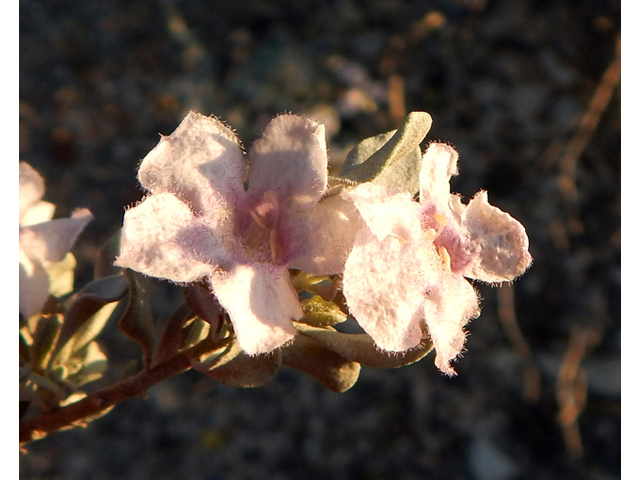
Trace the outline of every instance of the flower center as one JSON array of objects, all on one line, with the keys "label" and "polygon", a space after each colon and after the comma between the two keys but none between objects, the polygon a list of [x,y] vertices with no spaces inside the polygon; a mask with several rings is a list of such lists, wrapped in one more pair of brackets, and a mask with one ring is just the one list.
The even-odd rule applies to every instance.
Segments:
[{"label": "flower center", "polygon": [[280,213],[278,198],[276,193],[272,191],[266,191],[258,202],[249,212],[251,218],[253,222],[248,228],[244,243],[247,249],[253,252],[264,261],[269,261],[272,263],[282,263],[282,247],[278,239],[278,231],[277,227]]}]

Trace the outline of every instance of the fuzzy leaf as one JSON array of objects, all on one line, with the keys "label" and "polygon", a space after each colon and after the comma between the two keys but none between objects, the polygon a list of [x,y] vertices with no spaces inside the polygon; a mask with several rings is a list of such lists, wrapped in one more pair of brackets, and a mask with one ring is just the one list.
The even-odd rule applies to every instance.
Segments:
[{"label": "fuzzy leaf", "polygon": [[209,323],[213,328],[217,329],[222,321],[223,309],[213,294],[205,283],[195,283],[183,288],[183,293],[186,303],[196,315]]},{"label": "fuzzy leaf", "polygon": [[[236,341],[234,341],[212,366],[210,370],[202,372],[222,384],[233,387],[242,388],[258,387],[266,384],[272,380],[276,375],[282,363],[281,352],[277,350],[267,354],[263,354],[252,356],[247,355],[241,350]],[[201,367],[196,361],[193,365],[195,369],[202,371]]]},{"label": "fuzzy leaf", "polygon": [[430,342],[426,342],[415,348],[402,353],[386,352],[382,351],[376,347],[374,341],[366,334],[349,334],[339,332],[332,328],[318,328],[297,322],[296,327],[302,335],[312,338],[345,358],[375,368],[396,368],[416,362],[428,354],[434,348]]},{"label": "fuzzy leaf", "polygon": [[359,143],[348,155],[343,165],[340,177],[350,181],[359,183],[372,182],[389,188],[405,190],[414,193],[418,192],[420,186],[419,179],[422,157],[420,144],[430,129],[432,121],[430,115],[425,112],[411,112],[405,119],[401,127],[397,130],[368,138]]},{"label": "fuzzy leaf", "polygon": [[353,386],[357,381],[361,367],[359,363],[348,360],[309,337],[298,335],[292,344],[282,348],[282,359],[283,365],[302,371],[317,379],[330,390],[334,392],[344,392]]},{"label": "fuzzy leaf", "polygon": [[127,283],[122,275],[115,275],[95,280],[89,283],[74,296],[69,307],[67,309],[54,356],[61,349],[88,320],[106,304],[115,302],[121,299],[127,293]]},{"label": "fuzzy leaf", "polygon": [[158,345],[153,359],[151,363],[151,369],[164,361],[170,358],[181,350],[183,345],[181,340],[183,327],[188,320],[192,319],[195,315],[192,311],[186,304],[183,304],[169,316],[166,322]]},{"label": "fuzzy leaf", "polygon": [[34,371],[38,372],[42,372],[47,364],[55,347],[60,331],[62,323],[61,315],[49,315],[40,317],[37,326],[33,335],[33,341],[30,347],[29,358]]},{"label": "fuzzy leaf", "polygon": [[59,351],[55,357],[52,357],[49,363],[49,369],[55,364],[64,364],[69,357],[73,356],[75,352],[80,351],[90,343],[98,336],[105,326],[119,303],[114,302],[105,305],[84,323],[67,343]]},{"label": "fuzzy leaf", "polygon": [[126,311],[119,322],[120,329],[130,338],[140,344],[143,350],[143,364],[147,367],[150,363],[155,341],[155,330],[154,326],[149,292],[147,286],[147,280],[143,275],[128,269],[124,273],[129,286],[129,302]]},{"label": "fuzzy leaf", "polygon": [[68,380],[78,387],[95,380],[100,379],[107,367],[107,358],[97,342],[92,342],[84,347],[83,351],[79,352],[79,355],[82,367],[77,373],[69,376]]}]

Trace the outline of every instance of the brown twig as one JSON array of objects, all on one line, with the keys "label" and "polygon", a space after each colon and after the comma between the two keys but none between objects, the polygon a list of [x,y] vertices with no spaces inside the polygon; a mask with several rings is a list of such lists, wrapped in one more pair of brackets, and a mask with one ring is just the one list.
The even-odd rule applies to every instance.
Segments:
[{"label": "brown twig", "polygon": [[77,402],[64,407],[41,414],[20,424],[19,433],[20,446],[40,438],[51,432],[71,426],[82,425],[86,420],[96,416],[120,402],[134,396],[143,396],[150,387],[161,381],[190,369],[191,367],[190,359],[219,349],[230,341],[226,338],[215,341],[206,339],[189,349],[180,353],[152,368],[147,368],[132,376],[92,394]]},{"label": "brown twig", "polygon": [[584,328],[575,328],[572,332],[569,346],[563,360],[557,379],[557,399],[560,409],[558,420],[561,426],[566,447],[573,459],[580,459],[583,454],[583,447],[578,422],[578,417],[586,405],[587,397],[587,380],[586,375],[580,364],[588,349],[600,339],[600,333],[594,328],[585,330]]},{"label": "brown twig", "polygon": [[389,79],[388,94],[388,99],[390,110],[391,120],[395,128],[399,127],[402,123],[406,115],[404,85],[403,77],[395,73],[390,75]]},{"label": "brown twig", "polygon": [[574,200],[577,193],[575,179],[577,164],[584,151],[609,103],[614,91],[620,80],[621,72],[621,44],[620,35],[618,35],[613,59],[604,73],[594,93],[588,108],[580,120],[577,130],[568,144],[565,152],[560,162],[560,169],[559,184],[564,196],[568,200]]},{"label": "brown twig", "polygon": [[513,288],[511,285],[505,285],[497,289],[498,301],[498,315],[507,336],[517,353],[524,359],[525,365],[523,394],[523,398],[528,402],[533,403],[538,400],[540,393],[540,373],[526,340],[519,327],[515,311]]}]

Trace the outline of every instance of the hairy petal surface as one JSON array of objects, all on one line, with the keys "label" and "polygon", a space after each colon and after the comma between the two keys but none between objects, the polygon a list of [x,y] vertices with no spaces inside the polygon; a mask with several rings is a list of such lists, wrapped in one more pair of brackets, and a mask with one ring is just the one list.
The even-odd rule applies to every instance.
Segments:
[{"label": "hairy petal surface", "polygon": [[221,244],[222,240],[218,232],[212,231],[197,218],[186,204],[171,194],[161,193],[149,197],[137,206],[130,209],[125,213],[121,244],[121,252],[115,264],[121,267],[129,268],[151,276],[169,279],[175,282],[189,282],[197,280],[212,273],[216,266],[226,259],[227,255]]},{"label": "hairy petal surface", "polygon": [[442,207],[447,205],[450,195],[450,178],[457,174],[457,168],[458,154],[453,147],[442,143],[430,143],[423,157],[423,161],[420,176],[420,203],[425,204],[432,203]]},{"label": "hairy petal surface", "polygon": [[45,189],[44,181],[38,172],[25,162],[19,162],[19,213],[22,218],[23,213],[37,202],[43,197]]},{"label": "hairy petal surface", "polygon": [[283,218],[281,224],[282,237],[286,240],[285,249],[286,255],[284,259],[290,268],[300,269],[312,275],[325,275],[342,273],[348,254],[354,243],[356,233],[363,225],[362,221],[353,204],[338,196],[324,198],[313,210],[304,212],[290,211]]},{"label": "hairy petal surface", "polygon": [[428,291],[423,313],[436,353],[436,365],[440,370],[448,375],[455,375],[455,371],[450,365],[450,361],[456,358],[462,351],[466,337],[463,327],[467,324],[469,320],[479,315],[478,298],[471,284],[460,275],[448,272],[439,278],[438,282],[430,285]]},{"label": "hairy petal surface", "polygon": [[48,274],[41,262],[36,262],[29,258],[21,248],[19,254],[19,313],[28,318],[36,314],[41,311],[49,295],[49,279]]},{"label": "hairy petal surface", "polygon": [[469,240],[472,250],[478,253],[464,271],[464,275],[468,277],[491,283],[495,282],[510,281],[524,273],[531,263],[532,258],[528,250],[529,242],[525,229],[520,223],[508,214],[493,206],[488,203],[487,192],[481,191],[470,202],[466,209],[462,218],[462,222],[468,232]]},{"label": "hairy petal surface", "polygon": [[31,258],[42,263],[47,262],[57,262],[63,260],[75,242],[78,236],[88,223],[93,217],[89,210],[85,209],[79,209],[74,212],[70,218],[61,218],[20,228],[19,240],[21,249]]},{"label": "hairy petal surface", "polygon": [[308,210],[314,207],[326,190],[328,165],[324,126],[302,117],[288,114],[276,117],[266,127],[261,138],[254,143],[249,151],[248,194],[252,199],[261,197],[267,191],[273,191],[302,210]]},{"label": "hairy petal surface", "polygon": [[297,332],[291,323],[292,319],[299,320],[303,315],[297,294],[291,283],[287,268],[264,264],[245,265],[240,263],[226,272],[217,272],[209,278],[213,292],[230,316],[238,342],[243,351],[250,355],[255,355],[269,352],[292,340]]},{"label": "hairy petal surface", "polygon": [[363,329],[372,337],[378,347],[388,351],[404,351],[419,344],[422,337],[421,324],[423,313],[420,308],[425,299],[424,277],[429,275],[429,260],[426,255],[427,251],[420,249],[419,244],[405,241],[392,235],[380,240],[366,228],[357,233],[354,247],[347,260],[343,280],[343,291],[348,303],[349,309]]},{"label": "hairy petal surface", "polygon": [[191,111],[171,135],[162,137],[159,143],[143,160],[140,166],[138,176],[141,185],[152,193],[172,193],[193,208],[196,213],[203,214],[209,211],[211,203],[236,202],[243,193],[243,181],[245,170],[243,156],[236,137],[232,131],[216,118],[207,116]]},{"label": "hairy petal surface", "polygon": [[345,192],[341,195],[354,203],[367,226],[376,237],[381,240],[390,235],[407,240],[416,239],[421,236],[420,209],[418,203],[413,201],[410,194],[406,192],[390,192],[387,188],[369,183],[364,183],[350,191]]}]

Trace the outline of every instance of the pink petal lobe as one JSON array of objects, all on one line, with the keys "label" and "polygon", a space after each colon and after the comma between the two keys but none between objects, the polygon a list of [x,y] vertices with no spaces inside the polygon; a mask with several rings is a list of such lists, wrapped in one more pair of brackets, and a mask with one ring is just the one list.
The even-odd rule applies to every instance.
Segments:
[{"label": "pink petal lobe", "polygon": [[57,262],[62,260],[70,250],[75,242],[78,236],[93,217],[88,209],[78,209],[73,213],[71,218],[61,218],[20,228],[20,234],[19,238],[20,246],[28,256],[40,262]]},{"label": "pink petal lobe", "polygon": [[210,230],[198,220],[186,204],[171,194],[164,193],[150,196],[137,206],[130,209],[125,213],[121,244],[121,252],[114,265],[132,269],[151,276],[168,279],[177,282],[191,282],[211,273],[225,256],[219,245],[219,239],[213,236]]},{"label": "pink petal lobe", "polygon": [[424,255],[427,251],[420,248],[418,243],[404,241],[393,236],[388,236],[381,241],[367,229],[362,229],[356,236],[355,245],[346,262],[343,280],[343,291],[351,313],[360,325],[372,338],[378,347],[387,351],[404,351],[419,344],[422,337],[421,323],[423,318],[421,307],[424,301],[424,280],[429,271],[429,258]]},{"label": "pink petal lobe", "polygon": [[284,260],[290,268],[300,269],[312,275],[326,275],[342,273],[349,251],[353,245],[356,233],[363,225],[362,221],[353,204],[336,195],[326,198],[319,202],[313,210],[304,212],[298,212],[291,209],[281,221],[281,235],[283,239],[285,253]]},{"label": "pink petal lobe", "polygon": [[202,213],[208,211],[211,201],[218,203],[222,201],[231,202],[244,195],[243,184],[245,165],[238,141],[233,132],[218,120],[192,111],[185,118],[171,135],[162,137],[159,143],[143,160],[140,166],[138,175],[141,186],[153,193],[172,193],[193,208],[196,213]]},{"label": "pink petal lobe", "polygon": [[25,162],[20,162],[19,167],[19,207],[20,217],[22,217],[23,213],[43,197],[45,189],[44,181],[38,172]]},{"label": "pink petal lobe", "polygon": [[354,203],[367,226],[376,237],[381,240],[390,235],[407,240],[421,237],[420,208],[418,203],[413,201],[410,194],[406,192],[391,192],[387,188],[369,183],[363,183],[352,190],[342,193],[342,197]]},{"label": "pink petal lobe", "polygon": [[446,271],[437,283],[432,285],[427,294],[427,299],[424,303],[424,316],[436,354],[436,366],[447,375],[455,375],[455,371],[450,365],[450,361],[456,358],[462,351],[466,338],[463,328],[471,318],[479,316],[478,298],[471,284],[461,276]]},{"label": "pink petal lobe", "polygon": [[420,203],[425,204],[433,204],[443,207],[447,205],[450,197],[450,178],[457,174],[457,167],[458,153],[449,145],[441,143],[430,143],[423,157],[423,162],[420,177]]},{"label": "pink petal lobe", "polygon": [[20,249],[19,276],[19,313],[28,318],[40,312],[46,301],[49,295],[49,280],[48,275],[42,264],[30,258]]},{"label": "pink petal lobe", "polygon": [[249,151],[248,194],[253,198],[260,198],[267,190],[275,191],[282,198],[288,199],[300,207],[306,209],[312,208],[325,192],[327,184],[327,170],[328,166],[324,126],[300,116],[286,114],[274,118],[266,127],[261,138],[254,143]]},{"label": "pink petal lobe", "polygon": [[256,264],[250,265],[238,264],[226,272],[217,272],[209,278],[213,292],[230,316],[239,345],[246,354],[253,355],[270,352],[292,340],[297,333],[290,320],[302,318],[303,313],[299,303],[298,296],[291,283],[287,268],[264,264]]},{"label": "pink petal lobe", "polygon": [[464,275],[468,277],[491,283],[506,281],[510,281],[524,273],[531,263],[532,258],[528,250],[529,242],[525,229],[520,223],[508,214],[493,206],[488,203],[487,192],[478,193],[470,202],[466,209],[462,218],[463,225],[467,230],[471,249],[477,253],[470,265],[465,268]]}]

